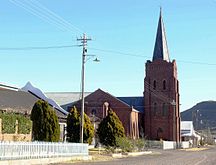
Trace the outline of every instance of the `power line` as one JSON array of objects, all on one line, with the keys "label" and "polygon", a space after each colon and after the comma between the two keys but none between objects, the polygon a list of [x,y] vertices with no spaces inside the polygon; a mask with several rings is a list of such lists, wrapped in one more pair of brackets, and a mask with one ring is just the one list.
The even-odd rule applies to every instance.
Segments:
[{"label": "power line", "polygon": [[59,49],[68,48],[77,47],[80,45],[64,45],[60,46],[47,46],[41,47],[43,46],[37,47],[0,47],[0,50],[7,50],[11,51],[24,50],[34,50],[49,49]]},{"label": "power line", "polygon": [[44,10],[51,16],[52,16],[58,21],[62,24],[66,26],[67,27],[72,30],[76,30],[81,33],[83,33],[83,30],[82,30],[76,26],[71,24],[71,23],[66,20],[55,13],[40,3],[36,0],[29,0],[34,3],[36,7],[37,6],[40,10],[40,8]]},{"label": "power line", "polygon": [[[38,50],[42,49],[40,50],[47,49],[60,49],[76,47],[80,46],[82,45],[62,45],[58,46],[58,45],[56,46],[43,46],[45,47],[41,46],[35,47],[36,46],[28,47],[0,47],[0,51],[7,51],[30,50]],[[109,50],[94,48],[90,47],[88,48],[94,50],[98,51],[117,54],[125,56],[137,57],[142,58],[152,58],[149,56],[145,56],[138,54],[128,53],[119,51]],[[216,63],[209,63],[194,61],[177,60],[178,62],[183,63],[198,65],[203,65],[216,66]]]},{"label": "power line", "polygon": [[[140,54],[127,53],[125,52],[111,50],[101,49],[89,47],[89,49],[90,49],[103,52],[111,53],[127,56],[136,57],[147,58],[151,59],[153,57],[148,56],[144,56]],[[207,65],[212,66],[216,65],[216,63],[208,63],[196,61],[190,61],[180,60],[176,60],[181,63],[185,63],[199,65]]]},{"label": "power line", "polygon": [[[74,32],[75,30],[82,33],[84,32],[79,28],[73,25],[72,24],[49,9],[36,0],[26,0],[25,2],[17,0],[8,0],[12,3],[20,7],[39,18],[49,23],[54,25],[60,29],[63,30],[73,31]],[[94,48],[88,48],[93,50],[100,51],[110,53],[120,54],[120,55],[136,57],[147,58],[151,58],[151,57],[138,54],[134,54],[117,51],[100,49]],[[45,48],[41,47],[35,48],[37,47],[21,48],[0,48],[0,50],[23,50],[42,49],[49,49],[66,48],[71,46],[55,46],[53,47],[49,47]],[[200,65],[204,65],[215,66],[216,64],[214,63],[209,63],[194,61],[187,61],[179,60],[178,62],[191,64]]]},{"label": "power line", "polygon": [[9,0],[9,1],[17,6],[21,7],[22,8],[33,15],[37,17],[50,24],[54,25],[61,30],[65,30],[74,32],[77,31],[81,33],[83,33],[83,31],[78,28],[55,13],[44,6],[42,4],[35,0],[28,0],[24,2],[25,1],[13,0]]},{"label": "power line", "polygon": [[128,56],[138,57],[147,58],[145,57],[150,58],[149,56],[145,56],[138,54],[127,53],[118,51],[111,50],[107,50],[95,48],[89,47],[89,49],[90,49],[103,52],[112,53],[123,55]]},{"label": "power line", "polygon": [[186,63],[200,65],[208,65],[212,66],[216,65],[215,63],[208,63],[195,61],[190,61],[178,60],[178,62],[182,63]]}]

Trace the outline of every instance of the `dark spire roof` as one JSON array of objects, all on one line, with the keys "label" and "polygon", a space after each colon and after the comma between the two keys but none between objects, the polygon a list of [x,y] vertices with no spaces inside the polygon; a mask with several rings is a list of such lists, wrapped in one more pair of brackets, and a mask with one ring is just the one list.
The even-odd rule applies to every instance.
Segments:
[{"label": "dark spire roof", "polygon": [[163,22],[162,15],[162,11],[160,7],[160,14],[158,23],[157,34],[155,44],[153,55],[153,61],[157,59],[159,59],[164,60],[169,62],[170,61],[168,48],[167,43],[165,29]]}]

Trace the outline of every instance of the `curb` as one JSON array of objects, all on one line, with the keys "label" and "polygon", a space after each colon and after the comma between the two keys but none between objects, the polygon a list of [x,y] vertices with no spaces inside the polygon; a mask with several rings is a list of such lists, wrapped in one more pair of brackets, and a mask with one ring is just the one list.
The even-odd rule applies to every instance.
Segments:
[{"label": "curb", "polygon": [[57,163],[75,160],[84,160],[82,161],[92,160],[92,156],[77,156],[73,157],[65,157],[51,158],[47,158],[33,159],[29,159],[23,160],[25,159],[19,160],[6,160],[0,161],[0,165],[29,165],[44,164]]},{"label": "curb", "polygon": [[121,154],[123,153],[116,153],[112,154],[112,157],[115,158],[120,158],[128,156],[136,156],[145,155],[152,154],[152,151],[146,151],[142,152],[132,152]]}]

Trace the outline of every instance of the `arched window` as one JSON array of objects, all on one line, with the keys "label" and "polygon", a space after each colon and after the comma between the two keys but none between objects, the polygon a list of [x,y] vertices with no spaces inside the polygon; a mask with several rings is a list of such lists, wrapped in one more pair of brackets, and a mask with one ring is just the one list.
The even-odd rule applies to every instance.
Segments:
[{"label": "arched window", "polygon": [[167,116],[168,112],[168,107],[166,103],[163,103],[162,108],[162,114],[163,116]]},{"label": "arched window", "polygon": [[92,113],[91,111],[92,115],[96,115],[96,109],[92,109]]},{"label": "arched window", "polygon": [[159,127],[157,130],[157,139],[160,140],[158,139],[163,139],[163,129]]},{"label": "arched window", "polygon": [[156,89],[156,80],[154,80],[153,83],[153,89]]},{"label": "arched window", "polygon": [[153,112],[155,117],[157,114],[157,103],[154,103],[153,108]]},{"label": "arched window", "polygon": [[166,80],[163,80],[163,90],[166,90]]},{"label": "arched window", "polygon": [[109,103],[108,102],[104,102],[103,107],[103,118],[107,116],[108,114],[109,107]]}]

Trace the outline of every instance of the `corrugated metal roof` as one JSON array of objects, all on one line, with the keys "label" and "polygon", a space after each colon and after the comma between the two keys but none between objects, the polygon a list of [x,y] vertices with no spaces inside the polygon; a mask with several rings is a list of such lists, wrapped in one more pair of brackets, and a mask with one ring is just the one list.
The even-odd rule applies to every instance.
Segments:
[{"label": "corrugated metal roof", "polygon": [[[46,96],[54,100],[61,106],[65,105],[70,104],[77,101],[81,99],[81,93],[79,92],[46,92],[46,94],[45,92]],[[84,95],[85,98],[87,96],[91,93],[89,92],[85,92]]]},{"label": "corrugated metal roof", "polygon": [[[28,92],[18,90],[12,90],[4,88],[0,88],[0,109],[5,111],[8,112],[12,112],[26,114],[30,114],[33,107],[35,103],[39,98]],[[57,116],[60,118],[66,118],[66,115],[61,112],[57,109],[55,108]]]},{"label": "corrugated metal roof", "polygon": [[136,97],[117,97],[118,99],[124,102],[131,107],[132,107],[140,112],[144,112],[144,97],[138,96]]}]

